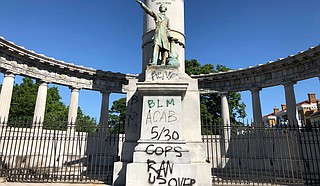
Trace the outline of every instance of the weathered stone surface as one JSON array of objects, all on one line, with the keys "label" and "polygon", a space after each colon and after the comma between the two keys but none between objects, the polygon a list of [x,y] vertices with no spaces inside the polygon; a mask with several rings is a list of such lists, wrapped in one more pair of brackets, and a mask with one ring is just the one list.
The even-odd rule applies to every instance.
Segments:
[{"label": "weathered stone surface", "polygon": [[152,160],[148,160],[148,162],[143,164],[141,163],[136,163],[128,164],[127,171],[127,178],[136,178],[134,179],[130,179],[126,182],[126,186],[137,186],[137,185],[141,186],[146,185],[146,186],[169,185],[175,186],[178,185],[188,185],[192,186],[199,185],[197,182],[197,166],[195,165],[179,164],[175,164],[169,161],[165,161],[157,163]]},{"label": "weathered stone surface", "polygon": [[192,185],[207,185],[211,183],[210,166],[205,160],[205,147],[201,140],[200,117],[200,107],[199,92],[197,86],[197,81],[192,79],[184,73],[179,71],[177,67],[162,67],[149,66],[143,76],[136,80],[130,80],[127,87],[128,99],[128,110],[126,130],[126,142],[124,143],[122,157],[120,162],[116,164],[114,182],[128,185],[160,185],[164,184],[171,185],[181,184]]},{"label": "weathered stone surface", "polygon": [[147,69],[148,69],[146,72],[146,77],[145,81],[150,82],[168,81],[177,80],[179,79],[179,70],[177,67],[167,66],[148,66]]}]

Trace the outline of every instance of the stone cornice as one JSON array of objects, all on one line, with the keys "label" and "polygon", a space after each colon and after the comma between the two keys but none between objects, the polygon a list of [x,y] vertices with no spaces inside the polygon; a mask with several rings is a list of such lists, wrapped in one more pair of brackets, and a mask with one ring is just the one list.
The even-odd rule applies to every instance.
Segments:
[{"label": "stone cornice", "polygon": [[[51,58],[26,49],[4,39],[0,37],[0,72],[7,72],[33,78],[39,80],[53,83],[71,87],[78,87],[81,89],[86,89],[98,91],[108,90],[112,93],[123,93],[123,85],[128,84],[128,79],[137,78],[137,75],[125,74],[87,68]],[[197,75],[192,75],[191,78],[199,80],[199,88],[203,93],[222,92],[232,92],[250,90],[254,88],[262,88],[281,85],[289,81],[297,81],[320,76],[320,45],[283,59],[278,59],[277,61],[251,67],[244,69],[232,70],[227,72]]]},{"label": "stone cornice", "polygon": [[281,85],[286,82],[291,81],[299,81],[311,78],[320,76],[320,45],[309,49],[303,52],[297,53],[299,54],[289,56],[283,59],[279,59],[274,62],[269,62],[265,64],[247,68],[245,69],[233,70],[226,72],[214,73],[210,74],[192,75],[191,77],[199,80],[199,88],[201,89],[219,91],[225,91],[232,92],[249,90],[256,87],[262,88]]},{"label": "stone cornice", "polygon": [[33,61],[56,67],[63,69],[67,69],[71,71],[76,71],[80,73],[86,73],[92,75],[96,73],[96,70],[92,68],[86,68],[82,66],[77,66],[71,63],[68,63],[63,61],[48,57],[42,54],[38,54],[33,51],[25,49],[24,47],[18,46],[16,45],[12,42],[7,41],[3,38],[0,38],[0,47],[12,52],[10,53],[15,55],[14,57],[18,57],[16,55],[18,55],[22,57],[31,59]]},{"label": "stone cornice", "polygon": [[135,75],[125,74],[99,70],[76,65],[42,55],[26,49],[11,42],[7,41],[3,38],[0,38],[0,71],[4,72],[7,71],[24,76],[34,78],[38,80],[50,82],[61,85],[99,91],[106,89],[106,87],[114,93],[122,93],[122,85],[128,83],[128,79],[137,77]]}]

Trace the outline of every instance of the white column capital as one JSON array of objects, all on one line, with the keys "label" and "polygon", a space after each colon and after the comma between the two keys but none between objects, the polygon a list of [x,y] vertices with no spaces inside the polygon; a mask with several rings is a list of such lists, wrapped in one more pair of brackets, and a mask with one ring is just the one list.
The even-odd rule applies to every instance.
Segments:
[{"label": "white column capital", "polygon": [[250,89],[251,93],[256,93],[261,91],[262,89],[259,87],[254,87]]},{"label": "white column capital", "polygon": [[5,72],[4,75],[4,77],[13,77],[14,79],[15,75],[16,74],[9,72]]},{"label": "white column capital", "polygon": [[112,92],[113,91],[107,90],[102,90],[99,92],[103,95],[108,94],[109,96]]},{"label": "white column capital", "polygon": [[38,79],[35,81],[39,84],[50,84],[51,82],[46,80]]},{"label": "white column capital", "polygon": [[290,87],[291,87],[298,82],[295,81],[290,80],[282,82],[282,84],[285,88]]},{"label": "white column capital", "polygon": [[39,86],[48,86],[49,82],[40,80],[39,81],[38,79],[37,84],[39,84]]},{"label": "white column capital", "polygon": [[78,92],[82,89],[79,87],[70,87],[68,88],[72,91],[70,92]]},{"label": "white column capital", "polygon": [[230,93],[226,92],[219,92],[218,94],[220,97],[225,96],[226,96]]}]

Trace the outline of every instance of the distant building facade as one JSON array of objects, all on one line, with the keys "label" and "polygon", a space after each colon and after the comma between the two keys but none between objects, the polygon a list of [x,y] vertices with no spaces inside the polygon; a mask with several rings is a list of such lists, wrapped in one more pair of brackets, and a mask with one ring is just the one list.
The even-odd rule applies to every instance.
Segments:
[{"label": "distant building facade", "polygon": [[[309,93],[308,95],[308,99],[304,101],[300,102],[296,104],[297,114],[298,125],[301,126],[305,126],[310,125],[315,126],[320,119],[319,100],[317,100],[316,95],[315,93]],[[271,127],[276,127],[287,126],[288,122],[287,115],[287,109],[285,104],[281,104],[281,110],[277,107],[274,108],[272,113],[265,115],[262,119],[264,126]]]}]

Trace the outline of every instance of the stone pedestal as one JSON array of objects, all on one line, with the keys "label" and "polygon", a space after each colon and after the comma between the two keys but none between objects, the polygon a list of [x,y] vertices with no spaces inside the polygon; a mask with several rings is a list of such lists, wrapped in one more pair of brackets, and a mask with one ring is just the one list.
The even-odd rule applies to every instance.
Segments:
[{"label": "stone pedestal", "polygon": [[200,105],[197,81],[192,79],[184,73],[179,71],[178,67],[168,66],[149,66],[145,73],[145,77],[142,76],[138,79],[130,81],[127,88],[128,100],[126,131],[126,137],[120,162],[115,163],[114,180],[114,185],[138,186],[151,185],[183,185],[206,186],[211,184],[211,174],[210,165],[205,162],[205,147],[201,140],[200,113]]}]

